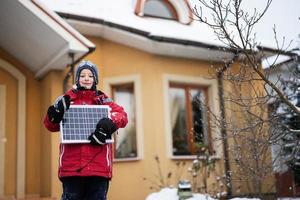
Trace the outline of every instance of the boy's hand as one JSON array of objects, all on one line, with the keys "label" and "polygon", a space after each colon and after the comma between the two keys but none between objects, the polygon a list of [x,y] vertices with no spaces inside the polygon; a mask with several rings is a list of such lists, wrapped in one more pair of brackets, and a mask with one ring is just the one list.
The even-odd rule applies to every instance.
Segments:
[{"label": "boy's hand", "polygon": [[60,122],[63,118],[64,113],[69,109],[70,105],[70,96],[66,95],[63,96],[58,98],[54,104],[48,108],[47,115],[48,113],[48,118],[49,118],[51,122],[56,123],[60,123]]},{"label": "boy's hand", "polygon": [[111,119],[107,118],[102,118],[98,123],[96,127],[96,129],[89,137],[90,141],[91,139],[91,144],[96,144],[101,145],[105,144],[107,139],[111,139],[112,134],[118,129]]}]

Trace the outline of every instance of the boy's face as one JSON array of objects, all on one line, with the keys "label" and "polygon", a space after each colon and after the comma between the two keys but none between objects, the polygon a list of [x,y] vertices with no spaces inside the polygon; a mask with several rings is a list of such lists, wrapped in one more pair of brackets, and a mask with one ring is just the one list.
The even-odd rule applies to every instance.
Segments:
[{"label": "boy's face", "polygon": [[80,73],[79,82],[80,86],[85,88],[86,89],[91,89],[94,83],[94,77],[92,72],[88,69],[83,69]]}]

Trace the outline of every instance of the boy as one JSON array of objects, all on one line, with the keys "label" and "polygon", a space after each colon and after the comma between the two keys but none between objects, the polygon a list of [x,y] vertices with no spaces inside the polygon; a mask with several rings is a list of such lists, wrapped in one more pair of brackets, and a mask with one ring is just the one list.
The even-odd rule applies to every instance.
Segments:
[{"label": "boy", "polygon": [[74,105],[109,105],[111,109],[111,119],[107,118],[100,119],[94,131],[89,137],[91,143],[65,144],[60,144],[59,170],[58,175],[62,183],[63,189],[62,200],[106,200],[107,193],[109,185],[109,181],[112,177],[112,145],[105,143],[106,139],[111,139],[113,133],[127,125],[127,115],[123,108],[115,103],[105,94],[97,89],[98,79],[98,71],[96,65],[88,61],[84,61],[78,64],[75,74],[75,88],[68,91],[62,96],[59,97],[54,104],[50,106],[44,119],[44,126],[50,131],[55,132],[59,131],[59,124],[62,119],[65,112],[71,104]]}]

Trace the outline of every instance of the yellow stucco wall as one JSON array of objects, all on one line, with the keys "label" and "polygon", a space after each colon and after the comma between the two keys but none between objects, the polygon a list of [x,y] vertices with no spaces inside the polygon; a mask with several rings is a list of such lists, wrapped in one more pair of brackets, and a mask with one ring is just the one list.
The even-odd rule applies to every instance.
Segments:
[{"label": "yellow stucco wall", "polygon": [[42,108],[41,124],[42,130],[41,137],[41,147],[43,148],[41,152],[41,169],[43,178],[43,182],[41,184],[41,196],[47,197],[52,196],[59,197],[61,192],[61,188],[60,183],[57,176],[58,165],[59,145],[59,133],[51,133],[45,128],[43,124],[43,120],[48,108],[48,106],[52,104],[58,96],[62,94],[63,90],[63,72],[59,71],[51,71],[45,75],[45,77],[41,80]]},{"label": "yellow stucco wall", "polygon": [[[9,63],[22,73],[26,78],[26,103],[25,107],[26,113],[26,141],[23,142],[26,144],[25,173],[25,195],[28,197],[49,197],[55,193],[54,197],[61,193],[61,188],[57,177],[59,141],[59,134],[51,134],[43,127],[43,118],[49,105],[54,101],[56,97],[62,93],[64,72],[60,71],[52,71],[47,74],[41,80],[37,80],[29,69],[16,59],[0,48],[0,58]],[[6,129],[7,142],[5,144],[5,176],[4,183],[5,187],[4,196],[16,196],[16,175],[17,155],[16,153],[17,143],[16,139],[17,135],[17,100],[18,96],[17,91],[18,90],[17,79],[11,74],[0,68],[0,84],[6,86]]]},{"label": "yellow stucco wall", "polygon": [[16,104],[17,100],[17,87],[16,80],[7,72],[1,69],[0,70],[0,84],[5,85],[8,92],[6,92],[6,108],[7,106],[6,113],[6,122],[10,122],[6,124],[5,131],[6,138],[5,147],[5,155],[6,161],[4,167],[6,170],[4,185],[5,185],[4,191],[9,195],[14,194],[16,187],[16,173],[15,175],[16,167],[16,139],[17,135],[16,132],[17,128],[16,123],[17,108]]},{"label": "yellow stucco wall", "polygon": [[[114,162],[114,176],[110,186],[109,195],[109,200],[139,200],[144,199],[151,191],[149,188],[151,185],[149,181],[143,181],[144,177],[158,181],[156,177],[158,173],[157,166],[154,158],[157,154],[159,156],[162,170],[166,174],[170,171],[175,171],[175,165],[176,161],[167,157],[166,147],[165,126],[163,98],[163,74],[172,74],[190,76],[208,77],[208,68],[210,63],[197,60],[160,56],[151,54],[98,38],[88,38],[97,46],[96,51],[86,58],[96,63],[100,69],[100,88],[104,88],[101,79],[109,77],[116,77],[130,75],[139,75],[141,79],[142,119],[143,126],[144,158],[138,161]],[[187,169],[189,164],[185,165]],[[190,163],[191,159],[186,162]]]},{"label": "yellow stucco wall", "polygon": [[[25,193],[31,195],[39,195],[40,191],[40,133],[41,133],[39,124],[40,122],[40,115],[41,111],[40,106],[40,92],[39,81],[35,79],[34,75],[20,62],[2,49],[0,49],[0,58],[13,66],[25,76],[26,80],[26,105],[24,105],[26,110],[26,120],[25,125],[26,141],[23,141],[26,143],[25,178]],[[17,161],[16,157],[17,117],[17,101],[18,97],[17,92],[18,87],[17,82],[17,78],[10,74],[4,69],[0,69],[0,84],[6,85],[6,95],[7,93],[6,102],[6,133],[7,139],[5,151],[5,195],[11,196],[15,196],[16,192],[16,169],[16,165]]]},{"label": "yellow stucco wall", "polygon": [[[89,37],[89,39],[95,43],[97,47],[96,51],[87,58],[100,65],[100,78],[113,77],[119,77],[134,74],[140,75],[141,81],[142,117],[143,128],[144,156],[142,160],[130,162],[116,162],[114,165],[114,176],[109,193],[109,199],[114,200],[122,199],[135,200],[144,199],[152,191],[148,189],[151,184],[147,181],[143,181],[144,177],[155,180],[158,173],[157,166],[153,156],[159,155],[162,171],[166,174],[171,171],[175,174],[176,164],[177,160],[173,160],[167,157],[166,147],[165,126],[166,122],[164,116],[164,109],[163,98],[164,94],[163,85],[163,74],[169,74],[185,76],[211,78],[209,67],[212,63],[199,60],[187,59],[154,55],[98,38]],[[223,162],[222,158],[217,165],[218,174],[222,176]],[[232,192],[238,195],[238,185],[234,180]],[[266,181],[267,185],[273,185],[274,181],[271,175]],[[224,83],[225,90],[232,90],[231,85],[225,81]],[[233,71],[238,70],[240,64],[236,63],[232,66]],[[240,192],[245,193],[251,192],[246,188],[241,188]],[[242,91],[245,94],[250,91],[247,85]],[[186,168],[191,165],[191,160],[187,160]],[[214,66],[220,66],[220,63],[213,63]],[[100,87],[104,84],[100,80]],[[274,187],[272,190],[266,192],[274,192]],[[186,169],[182,170],[187,174]],[[230,120],[230,110],[228,116]],[[230,163],[234,164],[232,159]],[[223,153],[219,154],[223,157]]]},{"label": "yellow stucco wall", "polygon": [[[192,160],[173,160],[167,156],[166,139],[166,125],[164,109],[164,99],[163,78],[165,74],[206,78],[210,77],[208,69],[212,63],[198,60],[170,57],[155,55],[108,41],[100,38],[88,37],[97,46],[96,50],[86,58],[97,64],[99,68],[99,89],[104,90],[103,78],[109,78],[136,75],[140,76],[141,90],[143,137],[143,152],[142,159],[133,161],[114,162],[113,175],[108,196],[110,200],[142,200],[152,191],[149,186],[153,186],[148,179],[158,181],[158,174],[157,165],[154,157],[159,156],[161,169],[166,177],[168,172],[172,172],[174,176],[178,176],[177,161],[185,161],[186,163],[182,170],[181,178],[190,178],[187,172]],[[27,196],[55,197],[59,199],[62,191],[60,182],[57,177],[59,142],[59,134],[47,131],[43,125],[43,118],[49,105],[53,103],[56,97],[62,94],[65,72],[59,71],[52,71],[48,73],[40,80],[35,79],[34,74],[12,56],[0,49],[0,58],[10,63],[23,73],[26,78],[26,175],[25,184]],[[6,104],[6,127],[8,138],[5,153],[5,191],[7,195],[14,195],[16,188],[16,132],[16,114],[17,88],[16,79],[0,68],[0,85],[5,85],[7,95]],[[224,160],[220,159],[217,167],[221,175]],[[230,89],[230,84],[225,85],[225,89]]]},{"label": "yellow stucco wall", "polygon": [[[262,119],[268,115],[268,108],[266,104],[259,104],[255,101],[263,100],[257,98],[258,96],[262,97],[265,93],[264,85],[262,81],[258,81],[260,78],[254,79],[255,75],[249,66],[241,70],[239,63],[235,63],[227,73],[232,75],[236,74],[236,77],[243,77],[243,73],[246,73],[245,80],[235,82],[227,80],[224,84],[225,95],[227,99],[235,99],[237,103],[232,103],[235,101],[225,101],[226,107],[226,119],[232,120],[232,123],[227,130],[228,142],[231,146],[229,153],[230,159],[230,165],[232,173],[232,183],[233,185],[232,190],[234,195],[247,194],[255,194],[259,187],[260,186],[257,179],[261,179],[261,188],[263,193],[275,193],[276,191],[275,178],[272,172],[272,154],[270,146],[260,144],[255,146],[255,142],[250,142],[255,138],[259,141],[268,141],[269,133],[268,125],[264,122],[265,124],[259,128],[259,124],[258,124],[249,130],[245,130],[235,136],[230,131],[230,126],[234,124],[241,129],[246,127],[249,128],[252,124],[257,123],[258,117]],[[247,167],[242,167],[238,166],[233,154],[233,149],[238,147],[239,144],[242,151],[239,151],[240,155],[245,156],[241,160],[243,159],[244,163]],[[257,118],[253,117],[253,121],[249,120],[251,115],[245,111],[248,110],[257,115]],[[257,162],[253,159],[255,151],[252,149],[256,149],[258,152],[258,158],[259,158]],[[251,170],[255,171],[257,177],[255,178],[254,174]],[[238,143],[234,145],[234,140],[238,141]],[[249,79],[251,74],[253,80]],[[253,103],[249,103],[251,99]]]}]

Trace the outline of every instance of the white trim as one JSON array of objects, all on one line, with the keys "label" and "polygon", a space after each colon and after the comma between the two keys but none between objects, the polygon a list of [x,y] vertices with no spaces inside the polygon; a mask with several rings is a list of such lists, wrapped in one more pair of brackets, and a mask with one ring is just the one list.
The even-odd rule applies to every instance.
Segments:
[{"label": "white trim", "polygon": [[136,132],[137,142],[137,156],[138,157],[134,158],[114,159],[114,161],[127,161],[138,160],[143,159],[144,155],[144,151],[143,146],[144,148],[143,139],[143,134],[144,136],[142,121],[143,123],[142,116],[142,108],[141,87],[141,80],[140,75],[132,75],[128,76],[121,76],[109,78],[104,78],[103,80],[104,86],[104,90],[107,94],[111,94],[111,87],[112,85],[128,83],[133,83],[134,85],[134,90],[136,105],[136,125],[137,125],[136,129],[137,133]]},{"label": "white trim", "polygon": [[[109,145],[106,145],[106,155],[107,165],[109,168],[110,164],[109,154],[110,150]],[[100,140],[99,142],[101,143]],[[93,134],[93,136],[94,136],[94,135]]]},{"label": "white trim", "polygon": [[0,58],[0,68],[2,68],[8,72],[14,77],[18,80],[18,87],[17,114],[17,146],[16,144],[17,152],[17,164],[16,185],[16,194],[17,198],[24,198],[25,196],[25,161],[26,153],[25,142],[26,116],[26,77],[14,66],[4,60]]},{"label": "white trim", "polygon": [[0,159],[0,198],[3,197],[4,197],[4,185],[5,179],[4,181],[5,165],[5,147],[6,139],[5,132],[5,128],[6,114],[5,116],[6,108],[6,86],[4,85],[0,85]]},{"label": "white trim", "polygon": [[64,154],[64,150],[65,150],[63,143],[61,146],[60,144],[60,149],[59,162],[59,167],[62,167],[62,158]]},{"label": "white trim", "polygon": [[[209,101],[208,103],[213,113],[219,113],[218,88],[217,80],[211,79],[207,79],[202,77],[194,76],[187,76],[168,74],[163,74],[163,82],[164,104],[164,118],[165,124],[166,138],[167,143],[166,148],[168,156],[172,159],[192,159],[196,156],[174,156],[172,153],[172,134],[171,121],[169,113],[170,113],[169,96],[169,83],[171,82],[191,84],[196,84],[202,86],[208,86],[208,91]],[[213,148],[217,153],[212,157],[216,158],[220,158],[222,151],[222,146],[220,142],[216,142],[212,142]],[[215,130],[211,130],[212,138],[220,133],[218,129],[213,129]]]},{"label": "white trim", "polygon": [[189,2],[187,2],[183,0],[169,0],[169,1],[175,8],[178,15],[179,21],[180,22],[184,24],[187,24],[191,22],[193,20],[190,17],[190,9],[187,4]]}]

